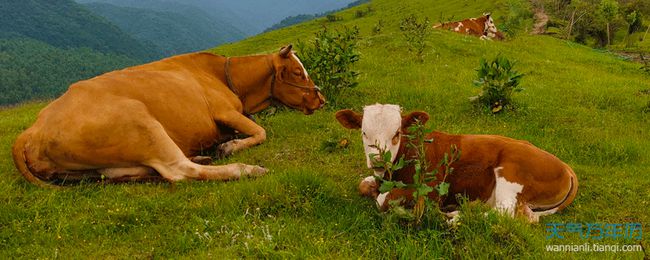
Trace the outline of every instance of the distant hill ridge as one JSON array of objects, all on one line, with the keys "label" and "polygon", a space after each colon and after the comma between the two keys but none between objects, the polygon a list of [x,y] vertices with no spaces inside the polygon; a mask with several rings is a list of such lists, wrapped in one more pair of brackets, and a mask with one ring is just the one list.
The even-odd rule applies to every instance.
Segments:
[{"label": "distant hill ridge", "polygon": [[87,10],[82,6],[70,0],[41,1],[35,0],[22,0],[18,1],[0,1],[0,38],[9,38],[21,36],[38,40],[59,48],[75,48],[86,47],[104,53],[111,53],[123,55],[142,60],[153,60],[161,57],[160,51],[153,45],[140,42],[106,20]]},{"label": "distant hill ridge", "polygon": [[245,33],[234,27],[224,23],[220,23],[211,18],[208,14],[196,8],[188,6],[170,10],[160,7],[154,10],[137,7],[129,7],[119,6],[107,3],[86,3],[86,7],[93,12],[107,19],[142,42],[151,42],[161,50],[164,56],[169,56],[177,54],[202,50],[213,46],[238,40],[245,37]]}]

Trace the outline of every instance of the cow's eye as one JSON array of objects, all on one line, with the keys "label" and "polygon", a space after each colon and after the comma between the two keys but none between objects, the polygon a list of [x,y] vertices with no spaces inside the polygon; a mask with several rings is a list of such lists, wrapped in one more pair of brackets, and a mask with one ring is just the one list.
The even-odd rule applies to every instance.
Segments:
[{"label": "cow's eye", "polygon": [[292,73],[297,76],[302,76],[302,71],[298,70],[297,70]]}]

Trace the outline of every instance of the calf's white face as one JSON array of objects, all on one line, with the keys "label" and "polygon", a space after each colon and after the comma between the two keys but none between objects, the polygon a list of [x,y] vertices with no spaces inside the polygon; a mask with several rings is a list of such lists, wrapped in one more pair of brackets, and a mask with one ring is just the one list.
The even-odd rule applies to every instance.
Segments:
[{"label": "calf's white face", "polygon": [[374,162],[379,159],[379,148],[387,152],[390,151],[391,155],[391,162],[395,161],[401,143],[401,135],[416,119],[423,123],[428,119],[428,115],[423,112],[414,112],[404,117],[401,116],[401,108],[397,105],[388,105],[376,104],[364,107],[364,114],[359,114],[349,110],[341,110],[336,113],[336,118],[344,127],[352,129],[361,129],[365,155],[367,163],[367,167],[374,170],[377,176],[383,177],[384,168],[374,168]]},{"label": "calf's white face", "polygon": [[401,134],[401,108],[396,105],[383,105],[377,104],[364,107],[364,113],[361,128],[364,147],[368,168],[372,168],[377,176],[383,177],[384,169],[373,167],[375,161],[379,159],[380,149],[391,153],[391,162],[395,161],[399,149]]}]

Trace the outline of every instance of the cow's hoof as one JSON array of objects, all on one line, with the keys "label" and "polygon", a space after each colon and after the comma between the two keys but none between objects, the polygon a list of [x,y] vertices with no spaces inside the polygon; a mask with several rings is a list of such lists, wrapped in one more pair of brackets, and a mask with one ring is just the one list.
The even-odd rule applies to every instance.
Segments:
[{"label": "cow's hoof", "polygon": [[235,151],[235,147],[239,141],[240,140],[236,139],[221,144],[217,146],[216,156],[219,158],[224,158],[230,155]]},{"label": "cow's hoof", "polygon": [[245,165],[244,169],[241,172],[241,176],[244,177],[256,177],[264,175],[270,171],[266,168],[254,165]]},{"label": "cow's hoof", "polygon": [[208,165],[212,164],[212,158],[208,156],[197,156],[189,158],[191,161],[197,164],[204,165]]},{"label": "cow's hoof", "polygon": [[358,190],[359,188],[359,193],[363,196],[375,199],[379,194],[379,187],[374,177],[373,176],[369,176],[362,180],[359,185]]}]

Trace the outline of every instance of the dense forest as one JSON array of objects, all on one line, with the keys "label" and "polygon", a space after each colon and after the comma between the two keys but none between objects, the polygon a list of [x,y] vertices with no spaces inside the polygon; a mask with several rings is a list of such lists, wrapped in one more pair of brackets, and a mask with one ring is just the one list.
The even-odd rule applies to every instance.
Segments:
[{"label": "dense forest", "polygon": [[165,56],[169,56],[181,53],[197,51],[245,38],[245,34],[232,26],[217,23],[201,10],[190,8],[173,11],[158,11],[134,7],[126,7],[105,3],[87,3],[86,7],[93,12],[107,19],[129,34],[144,42],[151,42],[161,50]]},{"label": "dense forest", "polygon": [[0,38],[7,38],[18,36],[35,39],[59,48],[72,48],[87,47],[103,53],[112,53],[119,54],[142,60],[153,60],[161,57],[160,52],[151,44],[142,43],[120,30],[119,28],[70,0],[45,1],[41,0],[22,0],[20,1],[0,1]]},{"label": "dense forest", "polygon": [[0,39],[0,94],[0,105],[14,104],[25,100],[49,98],[56,97],[66,90],[71,83],[109,71],[140,63],[139,60],[116,54],[104,54],[86,47],[79,48],[61,49],[33,39],[20,38]]},{"label": "dense forest", "polygon": [[111,23],[87,10],[82,6],[70,0],[43,1],[29,0],[0,2],[0,106],[18,103],[26,100],[50,98],[56,97],[65,91],[70,83],[95,76],[102,73],[156,59],[163,56],[154,45],[142,43],[122,31]]}]

